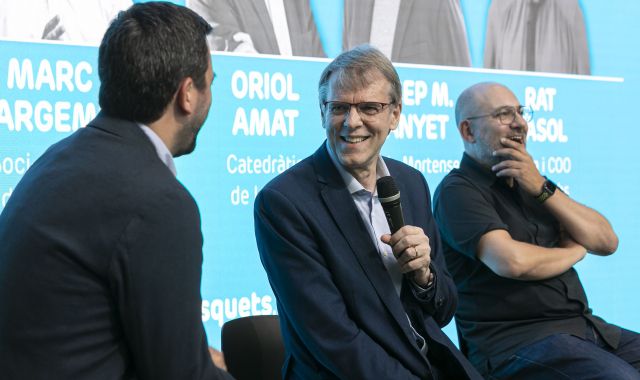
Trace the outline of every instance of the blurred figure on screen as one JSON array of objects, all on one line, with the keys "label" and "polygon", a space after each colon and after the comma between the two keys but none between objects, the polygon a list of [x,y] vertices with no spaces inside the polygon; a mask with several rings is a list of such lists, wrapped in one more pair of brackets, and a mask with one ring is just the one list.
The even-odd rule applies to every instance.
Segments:
[{"label": "blurred figure on screen", "polygon": [[212,356],[223,365],[217,352],[209,353],[201,315],[200,287],[202,256],[202,239],[198,207],[190,194],[177,180],[173,158],[190,152],[195,148],[196,137],[207,116],[211,102],[211,85],[214,77],[206,37],[211,29],[207,22],[191,10],[166,2],[138,4],[119,14],[106,31],[99,50],[100,114],[83,129],[51,146],[29,169],[13,192],[0,217],[0,378],[14,379],[231,379],[227,373],[213,366]]},{"label": "blurred figure on screen", "polygon": [[499,83],[479,83],[463,91],[457,101],[454,115],[465,147],[460,167],[450,172],[437,188],[434,198],[434,212],[443,240],[446,263],[456,283],[460,300],[455,316],[461,349],[486,378],[528,380],[551,379],[640,379],[640,335],[611,324],[591,313],[585,292],[574,266],[589,252],[599,255],[610,255],[617,249],[618,239],[609,222],[598,212],[573,200],[550,180],[540,174],[526,146],[528,122],[532,120],[532,112],[522,105],[509,89]]},{"label": "blurred figure on screen", "polygon": [[492,0],[488,15],[484,57],[485,68],[534,71],[590,75],[589,52],[584,18],[578,0]]},{"label": "blurred figure on screen", "polygon": [[209,38],[212,50],[229,51],[245,53],[273,54],[287,56],[302,56],[325,57],[316,26],[311,10],[309,0],[186,0],[186,5],[194,10],[213,25],[213,32]]},{"label": "blurred figure on screen", "polygon": [[8,0],[0,0],[0,37],[15,39],[37,39],[55,40],[98,45],[111,20],[122,10],[132,5],[132,0],[22,0],[18,1]]},{"label": "blurred figure on screen", "polygon": [[368,43],[376,47],[394,62],[441,65],[469,67],[471,63],[465,25],[459,0],[345,0],[344,7],[343,49],[347,50],[364,43]]},{"label": "blurred figure on screen", "polygon": [[[286,379],[481,379],[479,375],[441,330],[453,317],[457,301],[454,283],[446,270],[436,225],[431,213],[429,188],[421,173],[407,165],[381,156],[380,151],[389,133],[397,127],[402,109],[401,83],[391,62],[378,50],[369,46],[361,46],[341,54],[323,70],[319,84],[319,103],[326,139],[314,154],[280,175],[264,187],[256,199],[254,211],[257,246],[277,301],[287,358],[283,374]],[[377,180],[390,175],[394,177],[400,192],[406,225],[392,234],[378,197]]]}]

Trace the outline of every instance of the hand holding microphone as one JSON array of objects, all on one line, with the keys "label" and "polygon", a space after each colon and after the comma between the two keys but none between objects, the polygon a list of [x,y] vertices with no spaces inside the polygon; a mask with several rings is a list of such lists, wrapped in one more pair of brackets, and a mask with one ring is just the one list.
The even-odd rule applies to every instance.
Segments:
[{"label": "hand holding microphone", "polygon": [[422,287],[426,287],[432,281],[433,277],[429,267],[431,261],[429,239],[421,228],[413,226],[405,226],[400,199],[400,193],[392,177],[386,176],[378,179],[377,184],[377,192],[391,231],[391,235],[386,234],[381,237],[381,241],[391,246],[394,254],[400,267],[401,272],[412,275],[415,283]]}]

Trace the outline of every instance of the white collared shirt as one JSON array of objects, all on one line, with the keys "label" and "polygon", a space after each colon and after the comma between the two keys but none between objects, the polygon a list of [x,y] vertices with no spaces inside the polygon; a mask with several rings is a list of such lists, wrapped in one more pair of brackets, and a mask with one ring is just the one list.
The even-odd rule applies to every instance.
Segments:
[{"label": "white collared shirt", "polygon": [[370,40],[370,44],[380,50],[387,58],[391,59],[396,28],[400,5],[400,1],[396,0],[375,0],[374,5],[371,24]]},{"label": "white collared shirt", "polygon": [[142,130],[147,136],[155,148],[158,156],[163,163],[164,163],[174,176],[177,176],[177,173],[173,157],[171,153],[165,144],[160,138],[152,129],[145,125],[138,123],[139,126]]},{"label": "white collared shirt", "polygon": [[[327,140],[326,145],[330,158],[340,174],[352,197],[360,215],[364,222],[388,272],[398,296],[400,296],[402,284],[402,274],[396,258],[393,253],[391,246],[382,242],[379,238],[384,234],[390,234],[389,226],[381,204],[377,195],[377,188],[372,193],[365,189],[342,165],[331,149]],[[410,327],[422,354],[426,356],[428,348],[423,337],[414,328],[409,317],[405,312]],[[390,175],[389,171],[382,157],[378,155],[376,167],[376,178],[379,178]]]},{"label": "white collared shirt", "polygon": [[265,0],[265,4],[272,22],[273,28],[280,54],[284,56],[292,56],[292,48],[286,12],[283,0]]},{"label": "white collared shirt", "polygon": [[[373,193],[365,189],[342,165],[329,146],[327,140],[327,148],[330,158],[340,174],[346,186],[352,197],[362,219],[365,223],[371,238],[378,251],[394,285],[397,294],[400,295],[402,280],[402,274],[396,259],[393,254],[391,246],[382,242],[379,238],[385,234],[390,234],[389,226],[385,214],[378,197],[376,188]],[[390,175],[387,166],[382,158],[378,156],[376,167],[376,178],[379,178]]]}]

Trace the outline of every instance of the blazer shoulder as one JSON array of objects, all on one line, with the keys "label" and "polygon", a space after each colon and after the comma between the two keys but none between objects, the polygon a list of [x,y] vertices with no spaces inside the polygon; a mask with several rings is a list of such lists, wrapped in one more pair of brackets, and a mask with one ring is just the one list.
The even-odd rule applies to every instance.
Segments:
[{"label": "blazer shoulder", "polygon": [[392,176],[399,176],[420,177],[424,179],[422,172],[409,165],[395,159],[387,157],[383,157],[384,160]]},{"label": "blazer shoulder", "polygon": [[311,156],[310,156],[297,163],[272,179],[262,188],[275,190],[284,194],[294,191],[303,191],[302,188],[308,188],[311,184],[316,182],[316,178],[314,170]]},{"label": "blazer shoulder", "polygon": [[189,192],[175,177],[158,156],[151,142],[141,129],[134,123],[103,117],[90,123],[88,127],[76,132],[51,158],[50,165],[67,165],[74,170],[68,170],[68,179],[93,187],[98,192],[106,197],[114,199],[114,203],[137,209],[141,206],[148,205],[152,199],[162,199],[167,205],[195,203]]}]

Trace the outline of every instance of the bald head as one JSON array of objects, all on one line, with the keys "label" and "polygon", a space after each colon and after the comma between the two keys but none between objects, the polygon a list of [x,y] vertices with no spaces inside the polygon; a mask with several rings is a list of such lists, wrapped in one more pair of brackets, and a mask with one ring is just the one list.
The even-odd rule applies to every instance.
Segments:
[{"label": "bald head", "polygon": [[512,91],[502,84],[491,82],[482,82],[465,89],[457,99],[455,113],[457,125],[466,153],[480,163],[486,166],[490,166],[498,162],[497,158],[493,156],[493,152],[504,147],[500,139],[506,138],[519,141],[524,144],[526,139],[528,128],[527,122],[523,118],[514,116],[508,123],[503,123],[502,117],[498,117],[496,111],[508,109],[513,116],[520,108],[519,101]]},{"label": "bald head", "polygon": [[488,111],[482,109],[488,104],[491,91],[496,88],[501,88],[511,92],[506,86],[496,82],[482,82],[470,86],[461,93],[456,102],[455,113],[456,123],[459,127],[459,124],[468,117],[487,112]]}]

